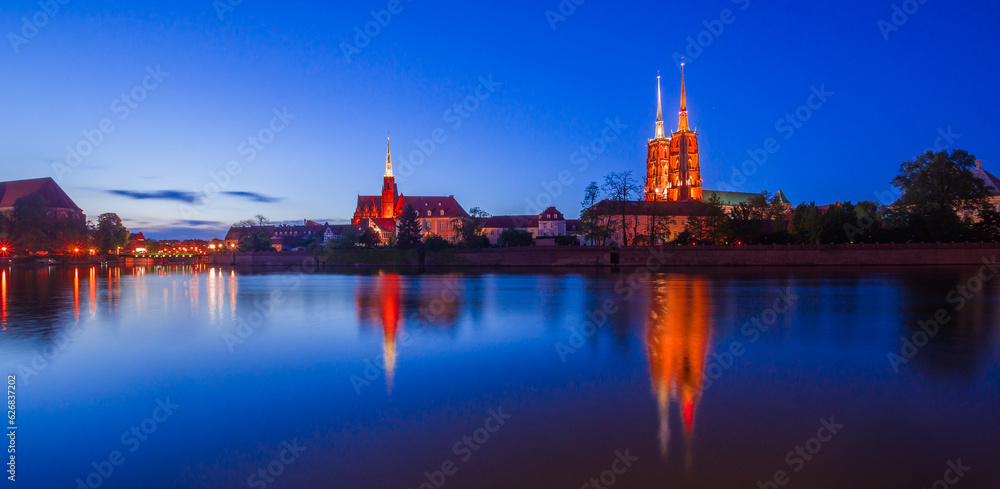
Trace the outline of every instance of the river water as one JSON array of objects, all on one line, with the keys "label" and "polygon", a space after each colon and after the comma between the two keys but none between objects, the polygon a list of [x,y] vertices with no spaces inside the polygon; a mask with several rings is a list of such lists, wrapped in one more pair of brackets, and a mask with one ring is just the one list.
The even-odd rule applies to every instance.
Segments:
[{"label": "river water", "polygon": [[16,376],[16,475],[19,487],[396,488],[763,487],[931,487],[941,479],[968,488],[1000,486],[1000,284],[989,267],[884,269],[706,269],[658,273],[645,270],[496,273],[263,273],[201,266],[197,267],[0,269],[0,369]]}]

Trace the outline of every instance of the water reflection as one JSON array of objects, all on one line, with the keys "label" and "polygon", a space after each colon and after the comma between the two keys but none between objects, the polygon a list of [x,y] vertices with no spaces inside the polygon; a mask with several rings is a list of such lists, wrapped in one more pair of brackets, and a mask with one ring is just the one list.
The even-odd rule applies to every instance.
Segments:
[{"label": "water reflection", "polygon": [[420,276],[402,276],[398,274],[381,272],[374,277],[358,277],[359,282],[355,294],[355,303],[360,327],[364,329],[381,328],[383,346],[382,361],[385,371],[387,392],[391,393],[395,377],[397,360],[397,347],[400,337],[405,337],[403,330],[404,317],[414,335],[422,333],[427,329],[452,332],[456,330],[464,301],[465,285],[458,275]]},{"label": "water reflection", "polygon": [[3,330],[6,330],[7,318],[7,271],[3,269],[0,273],[0,324],[2,324]]},{"label": "water reflection", "polygon": [[711,333],[709,318],[711,313],[706,280],[702,277],[682,275],[673,275],[650,282],[650,307],[646,331],[647,349],[652,387],[657,400],[659,417],[659,439],[662,456],[667,458],[671,435],[670,410],[672,402],[676,401],[681,415],[684,431],[685,455],[686,465],[690,468],[692,464],[691,451],[694,438],[695,415],[701,395],[704,369]]}]

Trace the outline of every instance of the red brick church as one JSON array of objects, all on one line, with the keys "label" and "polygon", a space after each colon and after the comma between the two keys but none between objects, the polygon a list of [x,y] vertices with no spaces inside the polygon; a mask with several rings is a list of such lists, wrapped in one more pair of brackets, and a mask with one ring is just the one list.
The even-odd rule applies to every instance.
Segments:
[{"label": "red brick church", "polygon": [[417,212],[424,235],[437,235],[452,241],[456,235],[453,221],[457,218],[470,216],[452,195],[446,196],[405,196],[399,193],[393,174],[391,156],[391,145],[387,145],[385,170],[381,195],[359,195],[356,210],[352,219],[352,225],[363,225],[375,231],[385,243],[395,231],[396,222],[407,205],[412,205]]}]

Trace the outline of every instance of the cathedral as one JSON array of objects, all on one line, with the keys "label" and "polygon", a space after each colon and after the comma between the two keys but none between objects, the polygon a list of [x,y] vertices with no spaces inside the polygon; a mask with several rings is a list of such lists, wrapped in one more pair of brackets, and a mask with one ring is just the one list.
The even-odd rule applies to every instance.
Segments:
[{"label": "cathedral", "polygon": [[[724,210],[728,211],[760,194],[744,192],[705,190],[703,184],[698,135],[690,126],[687,104],[686,80],[683,62],[681,66],[680,108],[677,129],[668,135],[664,126],[662,107],[661,78],[657,75],[657,109],[654,138],[647,141],[646,177],[642,200],[621,202],[605,199],[592,207],[598,213],[600,226],[607,225],[612,216],[621,216],[625,223],[611,230],[610,240],[618,244],[637,244],[647,245],[674,239],[684,230],[688,217],[704,215],[709,206],[708,202],[716,198]],[[783,191],[779,190],[775,196],[780,203],[792,207]]]},{"label": "cathedral", "polygon": [[698,138],[696,132],[690,129],[686,104],[686,87],[682,62],[681,96],[678,129],[669,136],[665,134],[662,110],[662,100],[659,75],[657,79],[657,115],[655,137],[647,143],[647,179],[645,189],[645,200],[673,202],[702,201],[703,197],[703,188],[699,160]]}]

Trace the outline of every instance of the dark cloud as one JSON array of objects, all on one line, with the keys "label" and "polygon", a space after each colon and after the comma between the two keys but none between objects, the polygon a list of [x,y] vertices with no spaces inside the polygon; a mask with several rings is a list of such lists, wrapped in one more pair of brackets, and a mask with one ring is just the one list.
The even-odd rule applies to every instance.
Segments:
[{"label": "dark cloud", "polygon": [[238,197],[242,197],[255,202],[268,203],[275,203],[284,200],[280,198],[267,196],[256,192],[236,191],[222,192],[226,195]]},{"label": "dark cloud", "polygon": [[224,223],[217,221],[188,220],[180,220],[173,223],[174,226],[180,226],[203,227],[219,227],[224,225]]},{"label": "dark cloud", "polygon": [[174,190],[150,191],[143,192],[141,191],[117,190],[107,190],[108,193],[138,200],[165,200],[178,201],[188,203],[193,203],[197,200],[197,195],[191,192],[187,192]]}]

